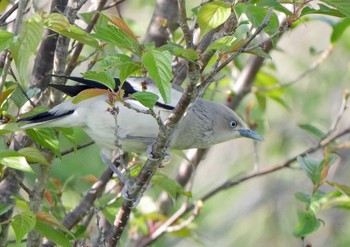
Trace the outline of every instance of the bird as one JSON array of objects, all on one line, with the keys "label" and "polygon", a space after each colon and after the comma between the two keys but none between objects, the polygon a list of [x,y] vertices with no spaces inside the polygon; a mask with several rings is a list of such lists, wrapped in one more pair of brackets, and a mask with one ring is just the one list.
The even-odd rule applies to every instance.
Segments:
[{"label": "bird", "polygon": [[[118,78],[114,78],[115,84],[114,92],[118,92],[121,85],[124,93],[122,100],[115,101],[114,109],[117,109],[117,117],[113,116],[109,100],[108,87],[100,82],[75,76],[69,76],[51,75],[65,78],[77,82],[77,85],[65,85],[51,84],[52,87],[66,94],[71,98],[57,105],[48,111],[19,119],[17,122],[24,123],[21,127],[22,129],[33,128],[62,127],[81,127],[99,147],[109,150],[120,149],[124,152],[144,153],[155,140],[159,131],[159,126],[154,116],[144,113],[148,108],[131,96],[135,93],[145,91],[160,95],[157,85],[148,77],[129,77],[122,83]],[[263,141],[262,137],[248,128],[247,124],[230,108],[220,103],[198,98],[190,105],[182,120],[176,128],[169,144],[169,149],[182,150],[197,148],[207,148],[217,144],[241,137],[245,137],[258,141]],[[180,99],[182,92],[172,88],[170,102],[166,104],[160,96],[154,105],[153,110],[163,122],[171,113]],[[87,96],[81,96],[84,92]]]}]

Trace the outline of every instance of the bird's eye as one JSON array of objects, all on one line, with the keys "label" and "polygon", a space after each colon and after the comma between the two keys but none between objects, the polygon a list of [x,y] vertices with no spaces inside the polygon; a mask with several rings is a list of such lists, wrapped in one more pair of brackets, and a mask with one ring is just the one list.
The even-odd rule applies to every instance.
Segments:
[{"label": "bird's eye", "polygon": [[237,122],[235,121],[231,121],[230,124],[231,127],[234,128],[237,126]]}]

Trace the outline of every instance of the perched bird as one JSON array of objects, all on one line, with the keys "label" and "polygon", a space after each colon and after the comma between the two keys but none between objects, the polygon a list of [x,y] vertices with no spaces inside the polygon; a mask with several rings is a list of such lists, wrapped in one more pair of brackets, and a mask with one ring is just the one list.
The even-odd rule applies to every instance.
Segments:
[{"label": "perched bird", "polygon": [[[99,146],[111,150],[117,149],[117,143],[119,148],[126,152],[134,152],[138,153],[145,152],[148,146],[152,144],[157,136],[159,131],[158,123],[154,117],[134,109],[143,111],[149,109],[131,97],[135,92],[144,91],[160,94],[154,82],[148,78],[136,77],[128,78],[122,85],[124,92],[124,97],[123,101],[132,107],[127,106],[120,101],[115,101],[115,107],[117,114],[116,118],[110,113],[111,106],[108,102],[109,98],[107,86],[98,82],[78,77],[65,77],[81,84],[73,86],[63,85],[50,85],[72,97],[46,112],[23,118],[17,121],[26,123],[21,128],[62,127],[81,127]],[[207,148],[215,144],[231,140],[240,137],[247,137],[255,140],[262,141],[262,137],[250,130],[237,114],[233,110],[222,104],[198,98],[193,102],[175,131],[169,145],[170,149],[181,150],[195,148]],[[181,96],[181,92],[171,89],[171,102],[167,104],[159,98],[154,107],[154,111],[164,121],[171,113]],[[115,92],[120,87],[120,80],[115,78],[116,85]],[[89,97],[80,97],[85,93]]]}]

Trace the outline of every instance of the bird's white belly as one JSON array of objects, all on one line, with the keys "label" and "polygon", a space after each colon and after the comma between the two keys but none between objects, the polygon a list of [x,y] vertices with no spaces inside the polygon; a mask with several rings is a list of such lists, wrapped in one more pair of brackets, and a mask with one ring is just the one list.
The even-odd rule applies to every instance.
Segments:
[{"label": "bird's white belly", "polygon": [[[137,112],[124,106],[119,101],[116,105],[118,111],[116,121],[114,116],[107,109],[111,107],[104,101],[98,101],[89,107],[89,108],[77,110],[79,114],[85,118],[85,122],[84,131],[95,141],[97,145],[110,149],[116,149],[116,143],[125,151],[144,152],[152,140],[158,135],[159,129],[157,122],[152,116]],[[116,142],[117,138],[118,136],[118,142]]]}]

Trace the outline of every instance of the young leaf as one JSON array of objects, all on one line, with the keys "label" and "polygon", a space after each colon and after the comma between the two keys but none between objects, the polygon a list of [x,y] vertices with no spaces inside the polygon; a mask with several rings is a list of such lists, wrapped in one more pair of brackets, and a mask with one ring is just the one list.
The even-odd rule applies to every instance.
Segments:
[{"label": "young leaf", "polygon": [[320,220],[316,218],[316,215],[311,212],[299,211],[297,212],[298,218],[298,222],[294,229],[293,234],[296,237],[303,237],[317,230],[320,226]]},{"label": "young leaf", "polygon": [[311,180],[314,185],[317,185],[320,181],[322,170],[324,166],[323,160],[316,159],[308,155],[307,155],[303,157],[299,156],[297,159],[298,162],[301,167],[305,172],[307,175]]},{"label": "young leaf", "polygon": [[126,33],[138,43],[137,37],[136,36],[125,22],[120,18],[116,16],[111,16],[113,17],[108,18],[109,21],[115,25],[120,29]]},{"label": "young leaf", "polygon": [[53,151],[56,155],[60,157],[60,152],[58,139],[56,134],[54,130],[49,128],[44,128],[42,129],[26,129],[26,133],[35,141],[40,145]]},{"label": "young leaf", "polygon": [[29,232],[34,229],[36,223],[36,219],[34,214],[32,212],[28,211],[25,211],[15,216],[11,224],[16,236],[16,242],[18,246],[23,237]]},{"label": "young leaf", "polygon": [[89,71],[83,74],[84,79],[86,79],[93,80],[101,83],[108,87],[112,92],[114,91],[115,87],[115,81],[113,77],[108,73],[104,71],[99,72],[95,71]]},{"label": "young leaf", "polygon": [[211,2],[203,5],[200,9],[198,13],[197,18],[198,24],[201,29],[201,34],[203,35],[209,31],[210,30],[217,27],[225,22],[229,17],[231,13],[231,6],[229,3],[223,2]]},{"label": "young leaf", "polygon": [[138,101],[143,105],[146,107],[150,108],[154,107],[154,106],[159,98],[158,95],[155,94],[150,92],[137,92],[133,94],[132,93],[132,97],[136,99]]},{"label": "young leaf", "polygon": [[73,104],[77,104],[83,101],[90,99],[90,98],[109,93],[109,91],[105,89],[94,88],[92,89],[87,89],[82,91],[76,96],[75,97],[72,101]]},{"label": "young leaf", "polygon": [[18,153],[22,154],[26,159],[26,160],[30,162],[35,162],[44,165],[49,165],[49,163],[39,150],[33,147],[27,147],[19,150]]},{"label": "young leaf", "polygon": [[142,61],[147,69],[150,77],[157,85],[163,99],[165,103],[170,103],[170,96],[171,86],[170,81],[173,75],[172,76],[171,58],[171,54],[167,51],[162,52],[157,50],[149,50],[142,55]]},{"label": "young leaf", "polygon": [[24,156],[19,153],[15,151],[5,150],[1,151],[0,152],[0,164],[7,166],[11,168],[27,172],[34,173],[34,172],[30,166],[27,162]]}]

